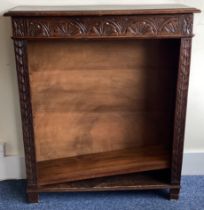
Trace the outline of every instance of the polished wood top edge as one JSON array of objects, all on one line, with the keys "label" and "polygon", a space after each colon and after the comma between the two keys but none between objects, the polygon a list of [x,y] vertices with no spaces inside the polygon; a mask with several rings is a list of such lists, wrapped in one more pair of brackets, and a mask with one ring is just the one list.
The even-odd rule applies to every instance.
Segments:
[{"label": "polished wood top edge", "polygon": [[76,6],[22,6],[16,7],[10,10],[3,15],[6,16],[87,16],[92,15],[96,16],[109,15],[125,15],[156,14],[178,14],[197,13],[202,12],[198,9],[178,4],[172,4],[158,5],[154,4],[156,5],[110,5]]},{"label": "polished wood top edge", "polygon": [[71,40],[75,41],[80,40],[116,40],[120,39],[121,40],[130,39],[128,40],[146,39],[173,39],[188,38],[192,38],[196,35],[193,34],[191,35],[167,35],[149,36],[138,36],[132,37],[122,36],[116,37],[112,36],[94,37],[89,36],[85,37],[40,37],[22,36],[24,37],[16,36],[12,36],[11,39],[16,40],[52,40]]}]

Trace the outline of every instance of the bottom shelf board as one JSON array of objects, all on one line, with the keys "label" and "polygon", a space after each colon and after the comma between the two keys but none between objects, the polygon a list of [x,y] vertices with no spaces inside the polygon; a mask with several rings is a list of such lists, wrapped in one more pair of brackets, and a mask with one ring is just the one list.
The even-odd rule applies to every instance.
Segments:
[{"label": "bottom shelf board", "polygon": [[53,160],[39,162],[37,163],[38,177],[37,181],[39,186],[42,185],[61,183],[71,181],[75,181],[93,178],[124,174],[161,169],[166,169],[170,167],[170,154],[169,150],[161,146],[151,146],[143,148],[134,148],[100,153],[84,155],[79,156]]},{"label": "bottom shelf board", "polygon": [[169,170],[157,170],[159,171],[143,172],[124,175],[120,175],[107,177],[97,178],[72,182],[67,182],[59,184],[55,184],[42,186],[38,186],[37,188],[28,188],[28,192],[72,192],[95,191],[107,191],[130,190],[137,190],[160,189],[177,189],[180,187],[177,185],[171,185],[169,179]]}]

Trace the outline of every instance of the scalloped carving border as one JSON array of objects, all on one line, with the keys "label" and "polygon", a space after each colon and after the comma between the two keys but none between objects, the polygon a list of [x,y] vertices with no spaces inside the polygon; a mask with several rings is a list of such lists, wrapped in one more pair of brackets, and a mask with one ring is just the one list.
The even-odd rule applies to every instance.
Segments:
[{"label": "scalloped carving border", "polygon": [[13,34],[14,38],[24,38],[22,37],[30,38],[75,38],[83,38],[120,37],[163,37],[168,36],[172,37],[179,36],[192,36],[192,23],[193,17],[192,13],[187,15],[160,15],[126,16],[105,16],[97,17],[99,16],[91,17],[46,17],[17,17],[13,18]]}]

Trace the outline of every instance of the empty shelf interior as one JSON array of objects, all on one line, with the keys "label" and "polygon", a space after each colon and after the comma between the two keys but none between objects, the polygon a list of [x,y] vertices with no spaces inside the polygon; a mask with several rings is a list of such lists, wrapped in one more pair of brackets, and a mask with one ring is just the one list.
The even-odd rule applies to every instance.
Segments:
[{"label": "empty shelf interior", "polygon": [[62,192],[66,191],[70,192],[79,191],[97,191],[120,190],[124,190],[147,189],[153,189],[170,188],[174,187],[170,184],[169,174],[170,176],[170,171],[165,169],[166,170],[159,170],[146,172],[132,173],[131,174],[111,176],[98,178],[83,180],[71,182],[66,182],[62,183],[45,185],[41,186],[38,186],[37,191],[42,192]]},{"label": "empty shelf interior", "polygon": [[32,109],[35,139],[36,157],[37,161],[45,161],[83,155],[100,153],[139,147],[148,147],[151,145],[171,145],[173,127],[174,105],[178,57],[180,42],[177,40],[78,40],[74,42],[66,40],[48,41],[43,42],[34,40],[28,42],[28,59]]},{"label": "empty shelf interior", "polygon": [[159,169],[165,169],[170,167],[170,155],[169,150],[161,146],[151,146],[143,148],[133,148],[114,151],[79,156],[45,161],[41,161],[37,163],[38,169],[38,184],[43,185],[55,183],[63,183],[61,182],[80,180],[99,177],[131,173],[137,172],[154,170]]}]

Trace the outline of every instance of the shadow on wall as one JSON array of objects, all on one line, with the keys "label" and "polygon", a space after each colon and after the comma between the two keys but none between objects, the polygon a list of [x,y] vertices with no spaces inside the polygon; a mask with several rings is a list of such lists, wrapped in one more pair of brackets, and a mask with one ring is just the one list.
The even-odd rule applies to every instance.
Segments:
[{"label": "shadow on wall", "polygon": [[0,142],[6,142],[6,155],[23,155],[22,136],[20,118],[20,111],[18,99],[17,76],[16,77],[15,62],[13,44],[11,37],[11,22],[9,18],[4,17],[0,17]]}]

